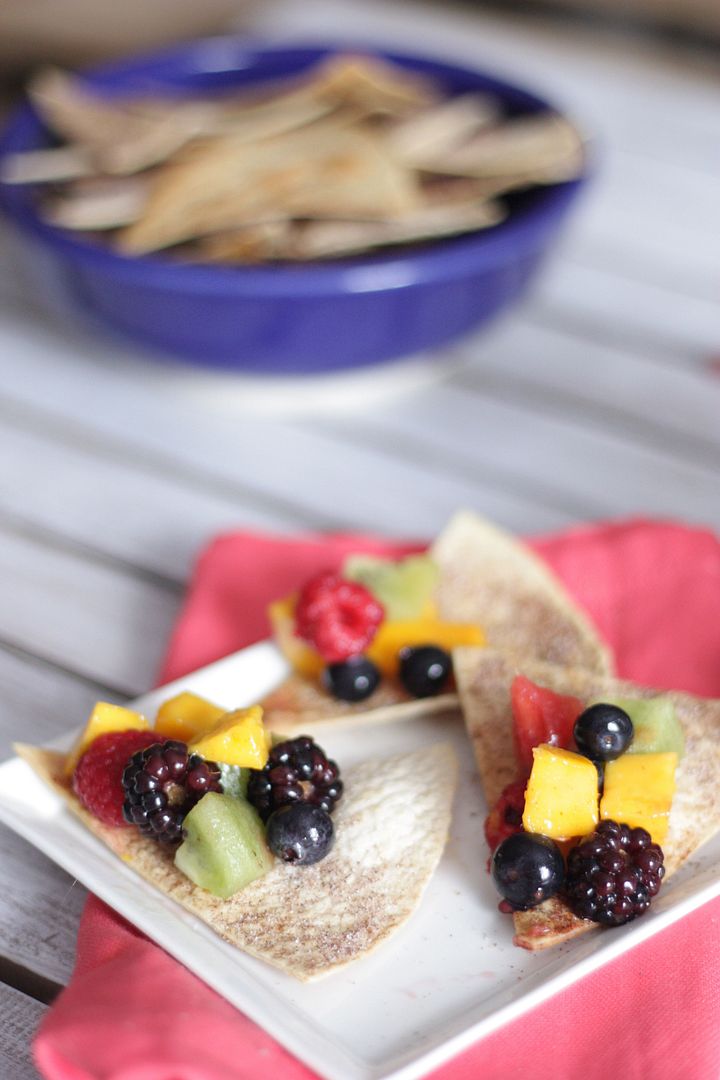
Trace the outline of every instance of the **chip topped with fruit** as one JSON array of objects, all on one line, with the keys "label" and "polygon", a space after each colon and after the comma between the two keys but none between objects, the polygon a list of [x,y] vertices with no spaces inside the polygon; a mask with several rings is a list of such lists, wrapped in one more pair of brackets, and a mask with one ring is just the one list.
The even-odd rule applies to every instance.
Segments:
[{"label": "chip topped with fruit", "polygon": [[532,657],[566,663],[581,663],[590,670],[609,670],[609,654],[589,622],[538,558],[509,534],[464,511],[453,518],[428,552],[393,559],[357,554],[299,584],[298,592],[270,604],[269,615],[275,641],[293,669],[289,678],[262,701],[269,728],[289,732],[357,716],[367,723],[448,710],[457,705],[451,655],[455,647],[491,645]]},{"label": "chip topped with fruit", "polygon": [[409,753],[365,762],[340,775],[340,768],[309,735],[284,738],[266,729],[260,706],[228,711],[187,690],[162,702],[152,727],[146,717],[133,710],[99,701],[71,751],[65,755],[22,745],[15,749],[46,782],[50,783],[87,827],[140,875],[203,920],[229,942],[303,980],[315,978],[343,966],[374,949],[412,914],[441,856],[447,838],[456,776],[455,753],[443,743]]},{"label": "chip topped with fruit", "polygon": [[513,914],[516,944],[535,951],[575,937],[596,925],[617,926],[643,915],[665,879],[677,870],[697,848],[720,829],[720,702],[677,692],[660,692],[582,670],[528,661],[519,665],[506,655],[489,650],[458,649],[453,658],[464,715],[490,811],[486,824],[493,878],[502,898],[500,909]]}]

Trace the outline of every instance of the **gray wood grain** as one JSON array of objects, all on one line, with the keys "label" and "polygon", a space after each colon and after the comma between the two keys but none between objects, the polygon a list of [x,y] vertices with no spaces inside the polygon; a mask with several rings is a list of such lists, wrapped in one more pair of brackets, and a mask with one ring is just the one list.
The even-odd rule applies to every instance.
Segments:
[{"label": "gray wood grain", "polygon": [[31,1059],[30,1042],[46,1010],[44,1006],[12,988],[0,984],[0,1013],[2,1017],[0,1028],[0,1075],[7,1080],[38,1080],[39,1075],[35,1069]]}]

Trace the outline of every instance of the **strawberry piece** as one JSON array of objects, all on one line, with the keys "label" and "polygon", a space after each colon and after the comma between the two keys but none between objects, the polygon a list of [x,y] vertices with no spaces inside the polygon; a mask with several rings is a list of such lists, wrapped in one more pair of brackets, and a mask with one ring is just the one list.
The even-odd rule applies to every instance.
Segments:
[{"label": "strawberry piece", "polygon": [[533,762],[532,748],[541,744],[548,744],[565,749],[574,748],[573,729],[575,721],[584,709],[583,702],[572,696],[559,694],[535,684],[520,674],[513,681],[511,688],[511,699],[513,718],[513,730],[517,760],[523,777],[529,776]]},{"label": "strawberry piece", "polygon": [[370,643],[384,617],[384,608],[363,585],[344,579],[333,572],[325,572],[311,579],[300,592],[295,611],[295,635],[310,643],[327,663],[338,663],[362,652]]},{"label": "strawberry piece", "polygon": [[83,805],[103,824],[115,827],[128,825],[123,816],[122,809],[125,795],[122,783],[122,774],[130,758],[134,753],[160,741],[157,732],[146,730],[125,730],[108,732],[97,737],[81,757],[73,773],[73,789]]},{"label": "strawberry piece", "polygon": [[504,788],[497,802],[486,819],[485,824],[485,837],[490,848],[493,852],[503,840],[514,834],[522,831],[522,818],[525,801],[525,781],[514,781]]}]

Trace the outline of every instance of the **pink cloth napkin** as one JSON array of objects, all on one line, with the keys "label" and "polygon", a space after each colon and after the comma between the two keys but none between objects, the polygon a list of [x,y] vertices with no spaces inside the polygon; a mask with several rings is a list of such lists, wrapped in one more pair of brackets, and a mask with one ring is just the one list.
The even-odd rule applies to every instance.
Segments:
[{"label": "pink cloth napkin", "polygon": [[[707,1080],[720,1074],[720,900],[715,900],[468,1050],[432,1075],[437,1080],[603,1080],[611,1075],[627,1080]],[[34,1045],[38,1068],[50,1080],[310,1080],[314,1075],[259,1028],[98,900],[90,897],[80,926],[76,968],[70,983],[45,1018]],[[672,524],[635,521],[578,529],[532,543],[589,613],[615,650],[620,674],[653,685],[720,697],[720,543],[711,533]],[[267,635],[266,602],[293,589],[314,570],[337,564],[348,550],[409,551],[422,545],[388,545],[376,539],[337,536],[294,539],[239,533],[220,537],[202,554],[162,672],[163,680],[174,678]]]}]

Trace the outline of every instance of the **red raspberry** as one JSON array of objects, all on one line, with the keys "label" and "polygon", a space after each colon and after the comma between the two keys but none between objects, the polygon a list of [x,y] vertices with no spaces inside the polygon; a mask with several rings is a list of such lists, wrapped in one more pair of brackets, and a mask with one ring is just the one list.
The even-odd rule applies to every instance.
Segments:
[{"label": "red raspberry", "polygon": [[111,826],[127,826],[128,822],[123,817],[122,809],[125,796],[122,784],[122,774],[130,758],[134,753],[160,741],[157,732],[131,729],[106,733],[97,737],[81,757],[73,773],[73,789],[84,806],[104,824]]},{"label": "red raspberry", "polygon": [[495,850],[503,840],[510,836],[522,831],[522,818],[524,810],[526,781],[513,781],[504,788],[497,802],[486,819],[485,824],[485,836],[491,851]]},{"label": "red raspberry", "polygon": [[344,579],[334,572],[323,572],[308,581],[299,594],[295,614],[295,635],[310,643],[328,663],[337,663],[361,652],[369,645],[384,617],[384,608],[363,585]]}]

